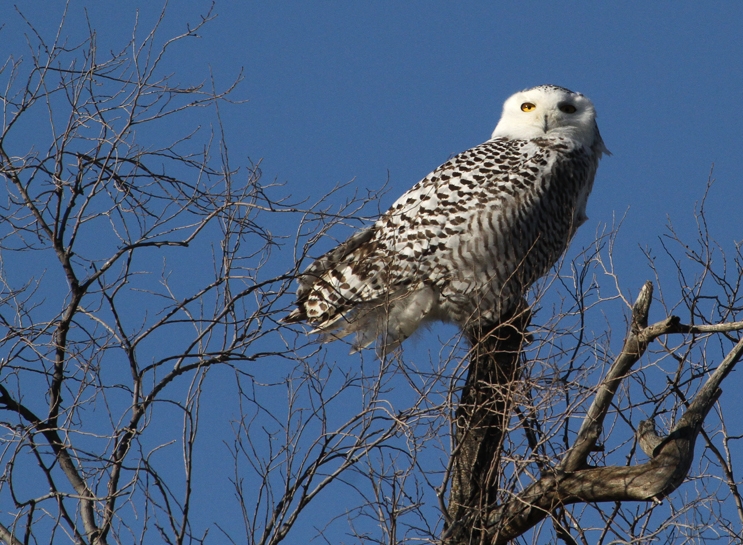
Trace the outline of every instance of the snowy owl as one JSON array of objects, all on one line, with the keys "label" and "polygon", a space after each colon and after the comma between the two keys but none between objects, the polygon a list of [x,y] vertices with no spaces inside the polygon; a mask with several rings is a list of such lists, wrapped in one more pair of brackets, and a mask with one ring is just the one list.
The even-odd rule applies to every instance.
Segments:
[{"label": "snowy owl", "polygon": [[600,158],[608,152],[600,136],[593,103],[586,96],[555,85],[543,85],[518,92],[505,101],[502,114],[490,140],[447,161],[402,195],[372,227],[362,230],[312,263],[300,277],[295,310],[283,320],[288,323],[306,321],[327,340],[356,333],[355,349],[366,347],[378,338],[378,349],[392,349],[412,334],[422,323],[437,320],[453,322],[465,328],[477,323],[492,324],[509,314],[535,280],[546,274],[563,253],[577,228],[586,221],[586,206]]}]

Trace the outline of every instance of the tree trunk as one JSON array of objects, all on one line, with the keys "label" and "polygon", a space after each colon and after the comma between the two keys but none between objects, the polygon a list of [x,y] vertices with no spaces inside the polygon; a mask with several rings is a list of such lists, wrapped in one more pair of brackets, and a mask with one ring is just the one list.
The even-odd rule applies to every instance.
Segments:
[{"label": "tree trunk", "polygon": [[451,489],[447,511],[447,523],[442,541],[451,545],[487,543],[485,524],[488,514],[496,504],[499,478],[502,443],[513,409],[513,385],[520,379],[522,367],[521,349],[526,339],[525,330],[531,319],[531,312],[525,306],[519,308],[510,318],[495,326],[482,325],[469,329],[466,333],[471,345],[468,374],[455,415],[455,448],[452,455],[451,478]]}]

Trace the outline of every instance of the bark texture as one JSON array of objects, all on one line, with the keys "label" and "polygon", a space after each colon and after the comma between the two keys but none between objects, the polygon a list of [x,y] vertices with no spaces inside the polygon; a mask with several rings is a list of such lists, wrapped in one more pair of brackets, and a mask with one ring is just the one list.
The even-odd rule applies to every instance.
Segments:
[{"label": "bark texture", "polygon": [[513,384],[520,379],[522,364],[521,353],[531,315],[524,307],[520,307],[509,320],[494,327],[477,327],[466,332],[472,347],[470,354],[468,373],[456,413],[455,432],[455,451],[452,458],[451,490],[444,541],[453,544],[486,543],[488,539],[487,522],[488,515],[496,504],[502,442],[513,408]]}]

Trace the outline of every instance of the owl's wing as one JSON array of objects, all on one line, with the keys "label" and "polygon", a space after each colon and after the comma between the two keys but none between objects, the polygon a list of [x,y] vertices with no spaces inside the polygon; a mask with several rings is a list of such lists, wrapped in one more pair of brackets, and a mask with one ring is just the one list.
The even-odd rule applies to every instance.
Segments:
[{"label": "owl's wing", "polygon": [[332,271],[341,264],[349,261],[349,255],[352,261],[357,255],[356,253],[361,247],[362,251],[358,253],[363,254],[363,248],[369,248],[369,243],[375,235],[375,227],[371,227],[358,232],[342,243],[316,260],[300,275],[298,280],[297,301],[298,308],[281,321],[289,323],[299,322],[309,319],[304,306],[313,289],[317,289],[318,283],[326,284],[334,276]]},{"label": "owl's wing", "polygon": [[532,143],[498,138],[461,153],[439,167],[398,199],[386,213],[370,228],[358,233],[317,260],[303,273],[297,295],[297,308],[284,320],[291,322],[306,320],[320,330],[326,330],[336,326],[341,317],[351,320],[351,314],[374,305],[387,304],[422,286],[435,286],[460,271],[452,271],[455,264],[447,262],[442,256],[456,254],[459,245],[469,234],[481,211],[486,208],[495,209],[515,204],[512,175],[548,162],[543,160],[544,150]]}]

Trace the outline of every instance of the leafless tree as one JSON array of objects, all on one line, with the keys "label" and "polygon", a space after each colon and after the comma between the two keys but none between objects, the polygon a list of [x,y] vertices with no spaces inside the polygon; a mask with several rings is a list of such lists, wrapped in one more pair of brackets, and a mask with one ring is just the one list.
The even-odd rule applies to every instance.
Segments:
[{"label": "leafless tree", "polygon": [[[622,296],[612,265],[614,235],[605,248],[601,238],[581,268],[573,266],[571,298],[562,309],[553,312],[553,322],[526,335],[530,314],[523,310],[505,324],[494,325],[492,331],[469,332],[473,347],[460,405],[456,412],[455,447],[449,468],[452,490],[444,539],[451,543],[509,543],[541,523],[531,535],[534,542],[596,543],[697,542],[714,537],[733,543],[740,539],[743,515],[739,481],[734,475],[735,443],[742,437],[726,427],[720,387],[743,354],[740,313],[740,284],[743,270],[739,244],[730,260],[708,235],[703,202],[696,215],[699,236],[695,247],[684,244],[671,227],[661,241],[667,259],[678,272],[680,301],[670,308],[664,295],[654,297],[663,307],[664,319],[648,324],[655,283],[647,281],[632,304]],[[618,298],[628,310],[628,330],[620,350],[613,354],[608,334],[589,339],[587,313]],[[587,274],[591,263],[616,284],[612,297],[604,297],[596,278]],[[694,473],[695,443],[700,434],[705,448]],[[690,476],[696,486],[677,499],[675,492]],[[648,250],[649,271],[654,269],[655,257]],[[663,418],[663,433],[657,433],[656,418]],[[712,411],[712,423],[704,422]]]},{"label": "leafless tree", "polygon": [[[8,58],[1,68],[3,120],[0,142],[0,174],[7,190],[0,209],[0,425],[0,540],[7,543],[249,542],[486,543],[563,541],[569,543],[695,542],[714,534],[733,543],[741,533],[743,506],[735,472],[741,431],[728,428],[720,386],[741,355],[740,248],[727,257],[708,235],[703,206],[696,213],[700,233],[695,246],[684,244],[671,228],[661,240],[662,256],[647,251],[648,272],[663,257],[677,270],[677,290],[661,271],[630,301],[613,269],[615,231],[599,235],[596,243],[539,286],[509,321],[450,335],[428,350],[346,356],[341,342],[321,347],[301,329],[279,323],[291,301],[292,284],[303,262],[373,215],[379,192],[348,195],[351,186],[342,186],[315,202],[292,202],[286,187],[262,182],[258,164],[236,164],[229,154],[220,119],[241,77],[222,90],[211,79],[183,85],[167,69],[170,50],[198,36],[213,18],[210,12],[180,35],[161,40],[162,18],[113,52],[100,53],[94,26],[77,43],[67,36],[64,20],[54,37],[43,36],[27,21],[28,49]],[[222,436],[209,429],[220,420],[232,429]],[[624,344],[617,347],[611,333],[626,328]],[[650,324],[651,303],[665,314]]]}]

